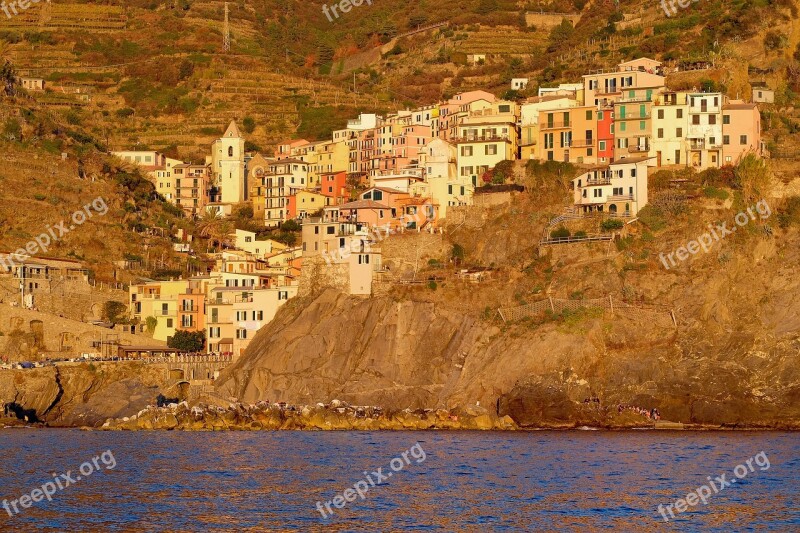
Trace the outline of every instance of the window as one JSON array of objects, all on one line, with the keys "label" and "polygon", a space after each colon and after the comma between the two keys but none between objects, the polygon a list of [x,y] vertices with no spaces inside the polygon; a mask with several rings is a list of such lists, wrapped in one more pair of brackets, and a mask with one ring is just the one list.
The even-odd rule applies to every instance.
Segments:
[{"label": "window", "polygon": [[622,132],[626,131],[626,124],[625,122],[621,122],[620,125],[620,132]]},{"label": "window", "polygon": [[229,157],[233,157],[234,153],[233,147],[229,147],[228,150],[228,155]]},{"label": "window", "polygon": [[677,109],[676,112],[676,118],[681,119],[683,118],[683,109]]},{"label": "window", "polygon": [[692,124],[695,125],[699,125],[700,123],[700,116],[698,115],[693,115],[692,118]]},{"label": "window", "polygon": [[723,124],[727,125],[730,124],[730,115],[723,115]]},{"label": "window", "polygon": [[604,119],[604,113],[601,109],[601,111],[598,111],[598,121],[603,121]]},{"label": "window", "polygon": [[747,135],[741,135],[740,138],[740,145],[746,145],[747,143]]},{"label": "window", "polygon": [[603,151],[606,150],[606,141],[602,140],[604,141],[599,141],[599,150]]},{"label": "window", "polygon": [[209,338],[219,338],[221,334],[221,328],[219,327],[210,327],[209,330]]},{"label": "window", "polygon": [[676,137],[681,138],[683,137],[683,132],[682,128],[677,128],[676,131]]},{"label": "window", "polygon": [[632,168],[631,171],[631,177],[636,177],[636,168]]},{"label": "window", "polygon": [[662,138],[664,138],[664,129],[662,128],[658,128],[657,133],[657,137],[661,139]]},{"label": "window", "polygon": [[469,157],[473,155],[473,147],[471,146],[462,146],[461,149],[461,155],[464,157]]},{"label": "window", "polygon": [[369,264],[369,255],[359,255],[358,258],[358,264]]},{"label": "window", "polygon": [[730,143],[730,136],[728,135],[723,135],[723,144],[725,145],[729,145]]},{"label": "window", "polygon": [[288,300],[288,291],[279,291],[278,294],[278,300],[280,301],[284,300]]},{"label": "window", "polygon": [[602,189],[597,188],[593,190],[593,194],[595,198],[603,197],[602,196]]},{"label": "window", "polygon": [[236,314],[236,320],[239,321],[243,321],[247,320],[247,312],[245,311],[237,311]]},{"label": "window", "polygon": [[485,146],[485,154],[488,155],[496,155],[497,153],[497,145],[493,144]]},{"label": "window", "polygon": [[657,113],[658,119],[664,119],[664,111],[663,109],[659,109]]},{"label": "window", "polygon": [[587,110],[586,113],[586,120],[591,122],[593,113],[591,110]]},{"label": "window", "polygon": [[642,131],[646,130],[646,122],[644,121],[640,121],[640,125],[639,127],[640,131]]},{"label": "window", "polygon": [[709,115],[709,123],[710,125],[714,125],[717,123],[716,119],[717,119],[716,115]]},{"label": "window", "polygon": [[252,311],[252,319],[255,321],[259,321],[263,320],[263,311]]},{"label": "window", "polygon": [[240,340],[246,340],[247,338],[247,330],[245,329],[237,329],[236,332],[236,338]]},{"label": "window", "polygon": [[326,228],[326,231],[328,235],[332,235],[335,234],[335,228],[334,226],[330,226]]},{"label": "window", "polygon": [[510,105],[504,105],[499,105],[498,108],[500,113],[505,113],[510,112]]},{"label": "window", "polygon": [[173,326],[173,319],[169,318],[166,320],[166,324],[167,328],[172,328]]}]

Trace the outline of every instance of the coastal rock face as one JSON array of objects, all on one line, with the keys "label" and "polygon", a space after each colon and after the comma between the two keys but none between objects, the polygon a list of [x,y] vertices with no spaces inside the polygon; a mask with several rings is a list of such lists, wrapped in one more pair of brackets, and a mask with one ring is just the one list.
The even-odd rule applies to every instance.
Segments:
[{"label": "coastal rock face", "polygon": [[[736,427],[800,427],[800,339],[795,335],[784,335],[779,339],[759,339],[754,335],[716,329],[711,337],[705,329],[675,324],[668,312],[642,311],[593,315],[574,323],[543,323],[534,328],[521,324],[501,327],[429,302],[380,297],[363,300],[327,290],[305,306],[285,310],[255,337],[246,355],[225,371],[217,382],[221,393],[249,403],[266,400],[305,404],[341,399],[358,405],[377,405],[393,410],[429,408],[454,409],[475,404],[488,408],[494,416],[508,416],[522,427],[628,426],[653,425],[642,413],[657,407],[663,420],[700,425]],[[620,405],[638,409],[638,414],[618,410]]]},{"label": "coastal rock face", "polygon": [[50,426],[99,426],[110,417],[121,417],[133,415],[149,404],[153,404],[160,391],[168,390],[169,382],[166,369],[160,366],[147,366],[140,363],[100,363],[92,364],[83,363],[22,370],[0,370],[0,398],[3,404],[13,403],[28,411],[35,412],[37,420]]}]

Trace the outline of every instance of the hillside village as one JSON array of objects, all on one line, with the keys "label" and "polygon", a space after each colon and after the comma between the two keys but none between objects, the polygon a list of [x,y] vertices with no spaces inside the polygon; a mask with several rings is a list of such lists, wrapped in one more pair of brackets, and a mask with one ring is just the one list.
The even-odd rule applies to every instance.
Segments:
[{"label": "hillside village", "polygon": [[[540,94],[520,103],[503,100],[486,91],[461,92],[448,101],[386,115],[362,114],[324,141],[288,140],[279,145],[273,158],[245,151],[245,140],[235,120],[212,146],[204,164],[186,163],[153,151],[120,151],[114,155],[142,167],[161,195],[200,223],[217,224],[243,206],[250,206],[254,217],[263,228],[300,227],[302,240],[292,244],[260,239],[255,231],[238,230],[219,240],[220,250],[212,255],[207,274],[170,281],[142,280],[129,286],[130,317],[158,341],[166,342],[178,331],[203,332],[207,352],[241,356],[255,333],[270,321],[283,304],[323,278],[319,267],[325,269],[324,281],[352,295],[372,295],[373,281],[385,273],[379,244],[390,235],[405,232],[441,233],[449,208],[472,205],[476,195],[514,185],[517,164],[530,160],[570,162],[581,170],[572,181],[574,204],[565,210],[572,215],[613,217],[630,222],[648,202],[648,173],[657,168],[714,168],[735,165],[747,154],[765,155],[757,103],[731,100],[719,92],[673,91],[666,86],[661,62],[643,58],[619,64],[616,69],[587,73],[580,82],[539,89]],[[190,234],[181,236],[188,242],[176,248],[191,250]]]},{"label": "hillside village", "polygon": [[586,74],[581,82],[540,89],[540,95],[520,103],[502,100],[485,91],[462,92],[448,101],[386,115],[362,114],[324,141],[288,140],[278,146],[274,158],[244,151],[245,141],[235,121],[231,123],[202,165],[180,162],[155,152],[116,152],[120,158],[141,165],[164,198],[183,209],[189,217],[227,217],[238,205],[251,204],[254,217],[268,229],[301,222],[302,240],[297,247],[258,238],[254,232],[235,230],[228,249],[219,251],[208,275],[179,280],[133,284],[130,289],[131,315],[142,323],[155,317],[154,339],[166,341],[178,330],[206,332],[206,351],[241,355],[255,332],[272,319],[279,307],[302,291],[302,270],[320,262],[336,274],[328,278],[350,295],[371,295],[373,278],[383,270],[379,242],[396,232],[440,232],[449,207],[471,205],[476,192],[513,181],[513,162],[533,160],[570,162],[585,170],[573,179],[574,213],[601,214],[630,221],[647,202],[647,174],[651,168],[685,166],[701,169],[736,164],[746,153],[764,154],[757,104],[731,100],[720,93],[668,90],[660,62],[644,58],[619,64],[617,69]]}]

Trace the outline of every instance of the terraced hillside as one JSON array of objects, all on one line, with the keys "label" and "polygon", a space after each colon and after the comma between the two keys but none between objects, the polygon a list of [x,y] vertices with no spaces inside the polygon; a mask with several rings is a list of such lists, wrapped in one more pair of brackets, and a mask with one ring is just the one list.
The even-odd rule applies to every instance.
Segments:
[{"label": "terraced hillside", "polygon": [[[222,51],[224,1],[134,0],[123,5],[56,0],[34,6],[11,19],[0,18],[0,57],[10,59],[20,75],[45,78],[49,90],[31,96],[118,148],[174,148],[188,157],[196,154],[234,118],[252,117],[257,127],[246,135],[255,146],[267,149],[277,141],[293,134],[318,139],[360,110],[376,110],[430,102],[464,89],[482,86],[503,95],[512,76],[532,77],[531,93],[540,85],[573,80],[585,71],[643,55],[669,60],[709,60],[746,73],[747,65],[767,68],[780,59],[779,77],[782,81],[798,39],[790,23],[796,10],[791,0],[711,0],[694,4],[668,19],[656,3],[639,0],[618,2],[558,0],[533,5],[509,0],[411,0],[387,0],[360,8],[329,22],[322,12],[322,1],[276,0],[244,0],[229,3],[231,51]],[[548,23],[528,26],[539,19],[524,14],[531,11],[574,14],[573,24],[546,17]],[[466,57],[472,54],[486,54],[485,64],[471,66]],[[764,43],[769,32],[776,32],[768,47]],[[415,29],[432,26],[436,29],[410,34]]]}]

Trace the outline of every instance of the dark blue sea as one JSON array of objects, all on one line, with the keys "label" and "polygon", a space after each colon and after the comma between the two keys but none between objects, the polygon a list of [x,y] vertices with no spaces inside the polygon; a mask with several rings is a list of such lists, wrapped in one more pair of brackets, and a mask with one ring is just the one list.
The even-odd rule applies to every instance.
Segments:
[{"label": "dark blue sea", "polygon": [[798,433],[738,432],[589,431],[495,433],[473,432],[260,432],[202,433],[0,429],[0,499],[0,530],[5,531],[309,531],[593,531],[800,531],[799,489],[800,439]]}]

